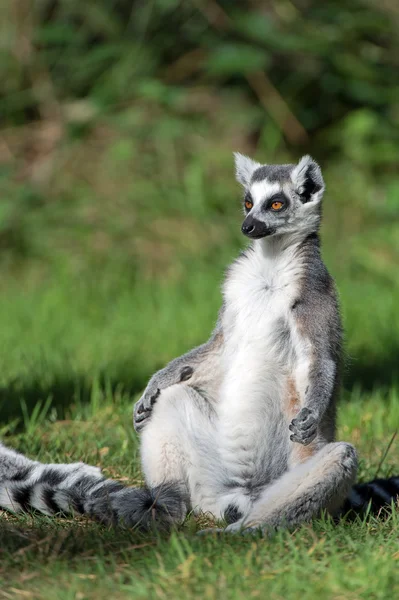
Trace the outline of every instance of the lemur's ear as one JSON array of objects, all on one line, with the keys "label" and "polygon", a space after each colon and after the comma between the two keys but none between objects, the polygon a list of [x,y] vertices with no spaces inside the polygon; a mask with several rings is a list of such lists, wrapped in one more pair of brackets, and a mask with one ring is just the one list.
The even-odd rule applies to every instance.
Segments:
[{"label": "lemur's ear", "polygon": [[245,187],[249,185],[251,177],[255,170],[261,166],[261,164],[253,160],[248,157],[237,152],[234,153],[236,172],[236,177],[237,181]]},{"label": "lemur's ear", "polygon": [[321,200],[325,187],[320,167],[309,155],[304,155],[294,168],[291,174],[291,179],[303,203],[317,201]]}]

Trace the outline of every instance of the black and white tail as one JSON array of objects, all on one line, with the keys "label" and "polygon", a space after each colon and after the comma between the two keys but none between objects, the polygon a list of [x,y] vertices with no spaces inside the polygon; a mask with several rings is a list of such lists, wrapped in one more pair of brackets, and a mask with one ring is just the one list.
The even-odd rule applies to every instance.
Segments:
[{"label": "black and white tail", "polygon": [[395,476],[388,478],[377,478],[369,482],[355,484],[352,489],[340,513],[345,514],[349,516],[357,514],[364,515],[370,513],[374,515],[380,513],[381,509],[387,508],[391,505],[392,501],[396,504],[399,500],[399,476]]},{"label": "black and white tail", "polygon": [[6,509],[14,513],[37,511],[47,515],[76,513],[90,516],[106,524],[147,529],[153,524],[158,528],[170,527],[174,523],[182,522],[186,516],[187,504],[183,491],[174,485],[159,486],[153,489],[124,487],[121,483],[103,477],[99,468],[82,463],[62,464],[44,464],[31,460],[0,443],[0,508]]}]

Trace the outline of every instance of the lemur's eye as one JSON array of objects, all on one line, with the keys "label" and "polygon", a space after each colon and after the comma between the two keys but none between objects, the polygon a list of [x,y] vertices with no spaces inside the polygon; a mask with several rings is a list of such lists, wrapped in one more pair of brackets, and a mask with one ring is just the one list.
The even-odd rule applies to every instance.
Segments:
[{"label": "lemur's eye", "polygon": [[282,210],[280,209],[284,206],[283,202],[279,201],[274,201],[271,205],[272,210],[277,211]]},{"label": "lemur's eye", "polygon": [[253,204],[250,200],[246,200],[245,203],[245,207],[247,210],[251,210],[253,206]]}]

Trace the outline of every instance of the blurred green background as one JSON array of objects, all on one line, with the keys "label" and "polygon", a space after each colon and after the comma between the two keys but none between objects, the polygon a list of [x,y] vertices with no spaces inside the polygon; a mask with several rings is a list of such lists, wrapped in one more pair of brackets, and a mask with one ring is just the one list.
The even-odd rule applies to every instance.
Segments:
[{"label": "blurred green background", "polygon": [[[105,468],[105,474],[131,484],[141,483],[138,442],[131,423],[131,407],[150,375],[169,360],[208,338],[221,303],[220,286],[226,267],[247,243],[241,234],[241,190],[234,178],[232,151],[243,152],[264,163],[292,162],[309,152],[321,164],[327,185],[324,205],[323,254],[340,292],[346,335],[345,383],[338,422],[338,438],[354,442],[360,454],[360,481],[398,473],[399,450],[393,434],[399,427],[399,170],[399,4],[395,0],[1,0],[0,13],[0,439],[43,462],[85,461]],[[396,512],[386,519],[368,519],[336,526],[322,520],[268,540],[218,538],[214,540],[192,536],[193,529],[207,526],[206,516],[166,540],[137,538],[135,531],[107,530],[76,518],[68,520],[0,514],[0,598],[120,599],[129,598],[299,598],[393,598],[397,589],[398,528]]]},{"label": "blurred green background", "polygon": [[30,413],[39,400],[54,418],[62,418],[70,405],[89,397],[93,388],[139,392],[152,372],[174,356],[205,340],[214,324],[220,303],[220,285],[224,270],[246,242],[240,234],[240,188],[234,181],[232,151],[247,153],[261,162],[293,162],[309,151],[321,165],[327,182],[323,232],[324,256],[340,290],[347,340],[345,387],[369,392],[378,387],[383,395],[396,382],[399,352],[399,177],[397,166],[399,147],[399,9],[396,1],[292,0],[2,0],[0,7],[0,354],[0,418],[6,431],[10,420]]}]

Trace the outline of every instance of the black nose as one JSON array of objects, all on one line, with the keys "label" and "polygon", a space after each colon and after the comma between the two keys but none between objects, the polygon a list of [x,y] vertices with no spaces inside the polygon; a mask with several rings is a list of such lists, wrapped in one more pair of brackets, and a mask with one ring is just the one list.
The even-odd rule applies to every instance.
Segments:
[{"label": "black nose", "polygon": [[251,234],[254,230],[255,229],[255,225],[252,223],[248,223],[244,222],[241,229],[243,234],[247,235]]},{"label": "black nose", "polygon": [[275,228],[271,228],[267,227],[266,223],[254,218],[249,214],[241,226],[242,233],[251,239],[259,239],[275,233]]}]

